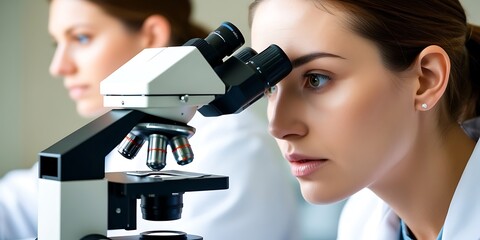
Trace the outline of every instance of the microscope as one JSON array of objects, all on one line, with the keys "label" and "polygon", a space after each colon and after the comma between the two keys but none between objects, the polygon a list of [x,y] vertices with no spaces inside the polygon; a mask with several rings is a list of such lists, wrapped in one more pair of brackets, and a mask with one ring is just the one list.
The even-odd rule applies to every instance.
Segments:
[{"label": "microscope", "polygon": [[[211,174],[162,170],[166,165],[166,156],[169,146],[177,164],[184,165],[193,161],[194,155],[188,140],[196,130],[187,124],[197,111],[208,117],[239,113],[260,98],[265,90],[284,78],[293,68],[285,53],[275,44],[259,53],[250,48],[239,49],[245,43],[242,34],[232,23],[224,22],[204,39],[191,39],[182,46],[145,49],[101,82],[101,93],[104,97],[104,106],[113,109],[62,139],[39,154],[39,181],[38,240],[65,240],[76,239],[91,240],[110,239],[123,240],[144,239],[174,239],[199,240],[204,238],[183,232],[163,230],[143,232],[139,235],[107,238],[107,230],[119,229],[136,230],[137,198],[141,201],[140,206],[144,220],[165,221],[179,219],[183,208],[183,196],[184,192],[228,189],[228,177]],[[129,159],[135,158],[139,150],[148,141],[148,148],[146,164],[152,171],[138,171],[105,173],[105,158],[116,146],[120,154]]]}]

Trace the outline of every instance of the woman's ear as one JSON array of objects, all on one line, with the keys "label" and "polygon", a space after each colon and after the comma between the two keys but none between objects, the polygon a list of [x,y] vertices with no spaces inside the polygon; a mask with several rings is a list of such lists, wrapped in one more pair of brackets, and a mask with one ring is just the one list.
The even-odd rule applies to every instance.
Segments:
[{"label": "woman's ear", "polygon": [[171,27],[170,23],[164,16],[160,15],[152,15],[147,18],[144,22],[141,31],[143,36],[144,36],[146,48],[165,47],[169,46],[171,37]]},{"label": "woman's ear", "polygon": [[416,109],[424,111],[430,109],[437,104],[439,100],[445,92],[449,80],[450,70],[450,60],[448,54],[441,47],[434,45],[426,47],[417,58],[416,66],[415,67],[418,73],[418,87],[415,98],[415,105]]}]

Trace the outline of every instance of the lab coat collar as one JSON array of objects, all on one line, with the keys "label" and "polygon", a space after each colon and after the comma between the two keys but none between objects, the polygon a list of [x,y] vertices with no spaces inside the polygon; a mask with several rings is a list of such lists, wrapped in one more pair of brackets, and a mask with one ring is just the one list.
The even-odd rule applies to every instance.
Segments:
[{"label": "lab coat collar", "polygon": [[[398,217],[388,205],[368,189],[364,189],[351,197],[343,209],[342,216],[340,221],[338,240],[363,239],[373,239],[378,240],[395,239],[399,239],[400,222]],[[480,141],[477,141],[475,148],[463,172],[452,199],[443,228],[442,240],[471,239],[480,239],[480,191],[478,187],[478,182],[480,182],[480,176],[478,173],[480,169]],[[462,126],[466,133],[473,139],[477,139],[480,135],[480,118],[476,118],[463,123]]]},{"label": "lab coat collar", "polygon": [[444,226],[443,239],[480,239],[480,191],[478,187],[478,183],[480,180],[479,172],[480,168],[480,142],[477,142],[476,146],[466,166],[452,199],[447,215]]},{"label": "lab coat collar", "polygon": [[[450,204],[446,219],[444,223],[442,239],[446,240],[457,239],[480,239],[480,191],[478,185],[480,181],[480,142],[478,139],[480,135],[480,118],[476,118],[465,122],[462,126],[469,136],[477,140],[477,143],[467,164],[455,191],[454,195]],[[380,239],[395,239],[398,234],[398,229],[399,223],[390,224],[397,215],[388,207],[384,207],[383,220],[383,224],[385,232],[380,231]]]}]

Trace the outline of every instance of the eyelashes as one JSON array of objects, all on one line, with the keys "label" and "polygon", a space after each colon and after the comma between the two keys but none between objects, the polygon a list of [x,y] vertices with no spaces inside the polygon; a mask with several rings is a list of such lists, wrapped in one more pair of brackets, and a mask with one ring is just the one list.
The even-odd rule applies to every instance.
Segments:
[{"label": "eyelashes", "polygon": [[310,73],[306,75],[307,80],[305,84],[308,85],[305,87],[315,89],[319,89],[326,85],[331,79],[331,77],[327,75],[323,74],[314,73]]},{"label": "eyelashes", "polygon": [[268,97],[275,93],[277,89],[277,86],[275,85],[273,86],[272,86],[268,88],[264,91],[264,96],[267,97]]},{"label": "eyelashes", "polygon": [[[330,82],[332,78],[329,76],[324,74],[314,73],[309,73],[305,75],[305,79],[304,88],[309,89],[316,91],[320,90]],[[266,89],[264,92],[264,96],[268,97],[274,94],[277,90],[277,85],[276,85]]]}]

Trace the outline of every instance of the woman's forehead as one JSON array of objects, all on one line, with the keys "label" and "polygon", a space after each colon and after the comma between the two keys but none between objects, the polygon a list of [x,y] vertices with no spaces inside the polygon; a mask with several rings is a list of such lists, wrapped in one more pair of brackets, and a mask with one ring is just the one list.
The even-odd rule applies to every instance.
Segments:
[{"label": "woman's forehead", "polygon": [[335,39],[340,40],[347,31],[351,35],[351,31],[345,27],[344,13],[340,12],[328,12],[321,6],[317,6],[314,1],[306,0],[269,0],[259,5],[253,19],[252,26],[252,45],[255,48],[265,48],[271,44],[283,44],[299,42],[317,41],[319,38],[323,41],[332,41],[328,39]]}]

